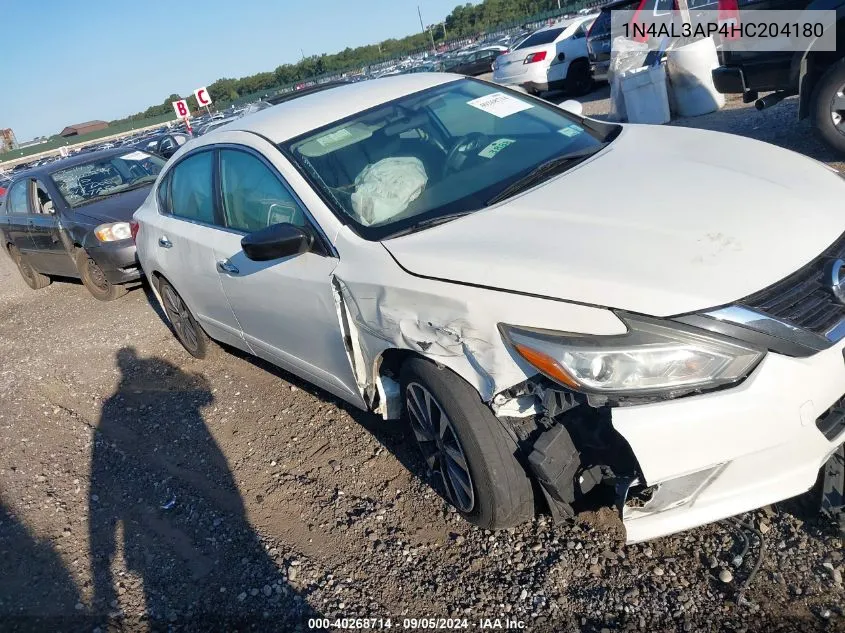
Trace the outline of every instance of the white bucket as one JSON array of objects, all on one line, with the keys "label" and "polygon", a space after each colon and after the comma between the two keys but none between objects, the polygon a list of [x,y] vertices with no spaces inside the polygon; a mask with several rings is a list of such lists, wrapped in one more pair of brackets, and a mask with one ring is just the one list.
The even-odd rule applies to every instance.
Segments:
[{"label": "white bucket", "polygon": [[624,72],[620,77],[628,123],[636,123],[662,124],[669,122],[671,118],[666,83],[666,73],[663,65],[648,67],[643,67]]},{"label": "white bucket", "polygon": [[714,84],[711,71],[719,65],[716,47],[712,38],[705,38],[685,46],[667,51],[667,67],[673,100],[673,107],[679,116],[698,116],[718,110],[725,105],[725,96],[717,91]]}]

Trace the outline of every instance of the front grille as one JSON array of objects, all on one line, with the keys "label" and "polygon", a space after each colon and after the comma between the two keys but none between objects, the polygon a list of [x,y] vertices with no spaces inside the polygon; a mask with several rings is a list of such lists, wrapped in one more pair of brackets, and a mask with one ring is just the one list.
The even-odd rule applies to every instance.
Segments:
[{"label": "front grille", "polygon": [[826,334],[845,317],[845,306],[835,298],[824,278],[825,267],[831,261],[838,258],[845,258],[845,234],[817,259],[781,281],[766,289],[747,298],[741,303],[773,317],[822,335]]}]

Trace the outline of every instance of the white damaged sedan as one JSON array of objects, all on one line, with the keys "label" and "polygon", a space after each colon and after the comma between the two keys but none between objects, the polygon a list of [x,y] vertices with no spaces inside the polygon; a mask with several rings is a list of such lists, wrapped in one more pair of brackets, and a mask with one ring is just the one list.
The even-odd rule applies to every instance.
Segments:
[{"label": "white damaged sedan", "polygon": [[[204,357],[212,338],[270,361],[354,405],[392,419],[405,418],[445,496],[468,521],[487,528],[512,527],[545,506],[557,519],[573,515],[589,494],[611,485],[631,542],[658,537],[763,506],[811,489],[823,464],[826,489],[841,492],[845,396],[845,182],[837,173],[806,157],[736,136],[680,128],[606,124],[482,81],[441,74],[413,74],[317,90],[234,122],[187,144],[171,159],[132,224],[139,259],[180,341],[191,355]],[[835,511],[835,493],[824,502]]]}]

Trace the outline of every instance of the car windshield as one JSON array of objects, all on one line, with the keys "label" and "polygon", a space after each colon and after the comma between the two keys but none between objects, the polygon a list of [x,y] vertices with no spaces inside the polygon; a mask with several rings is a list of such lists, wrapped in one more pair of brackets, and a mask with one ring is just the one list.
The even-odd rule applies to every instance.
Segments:
[{"label": "car windshield", "polygon": [[116,154],[64,169],[51,174],[52,179],[69,206],[76,207],[113,195],[152,183],[165,165],[165,161],[157,156],[138,150],[122,154]]},{"label": "car windshield", "polygon": [[342,217],[348,218],[357,232],[365,238],[378,240],[445,218],[478,210],[549,161],[574,152],[584,156],[601,148],[606,135],[553,105],[479,81],[463,79],[409,95],[299,137],[281,146]]}]

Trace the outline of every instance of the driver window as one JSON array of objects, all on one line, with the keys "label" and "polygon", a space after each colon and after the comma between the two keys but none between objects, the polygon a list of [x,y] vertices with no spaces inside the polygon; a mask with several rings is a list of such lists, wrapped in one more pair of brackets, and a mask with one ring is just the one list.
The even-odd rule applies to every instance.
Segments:
[{"label": "driver window", "polygon": [[46,214],[48,215],[54,213],[54,207],[53,202],[43,185],[37,181],[35,182],[36,192],[36,212],[42,214]]},{"label": "driver window", "polygon": [[253,232],[274,224],[286,222],[304,228],[309,224],[304,213],[284,183],[271,169],[255,156],[243,151],[223,149],[220,153],[220,176],[225,220],[228,227],[241,231]]}]

